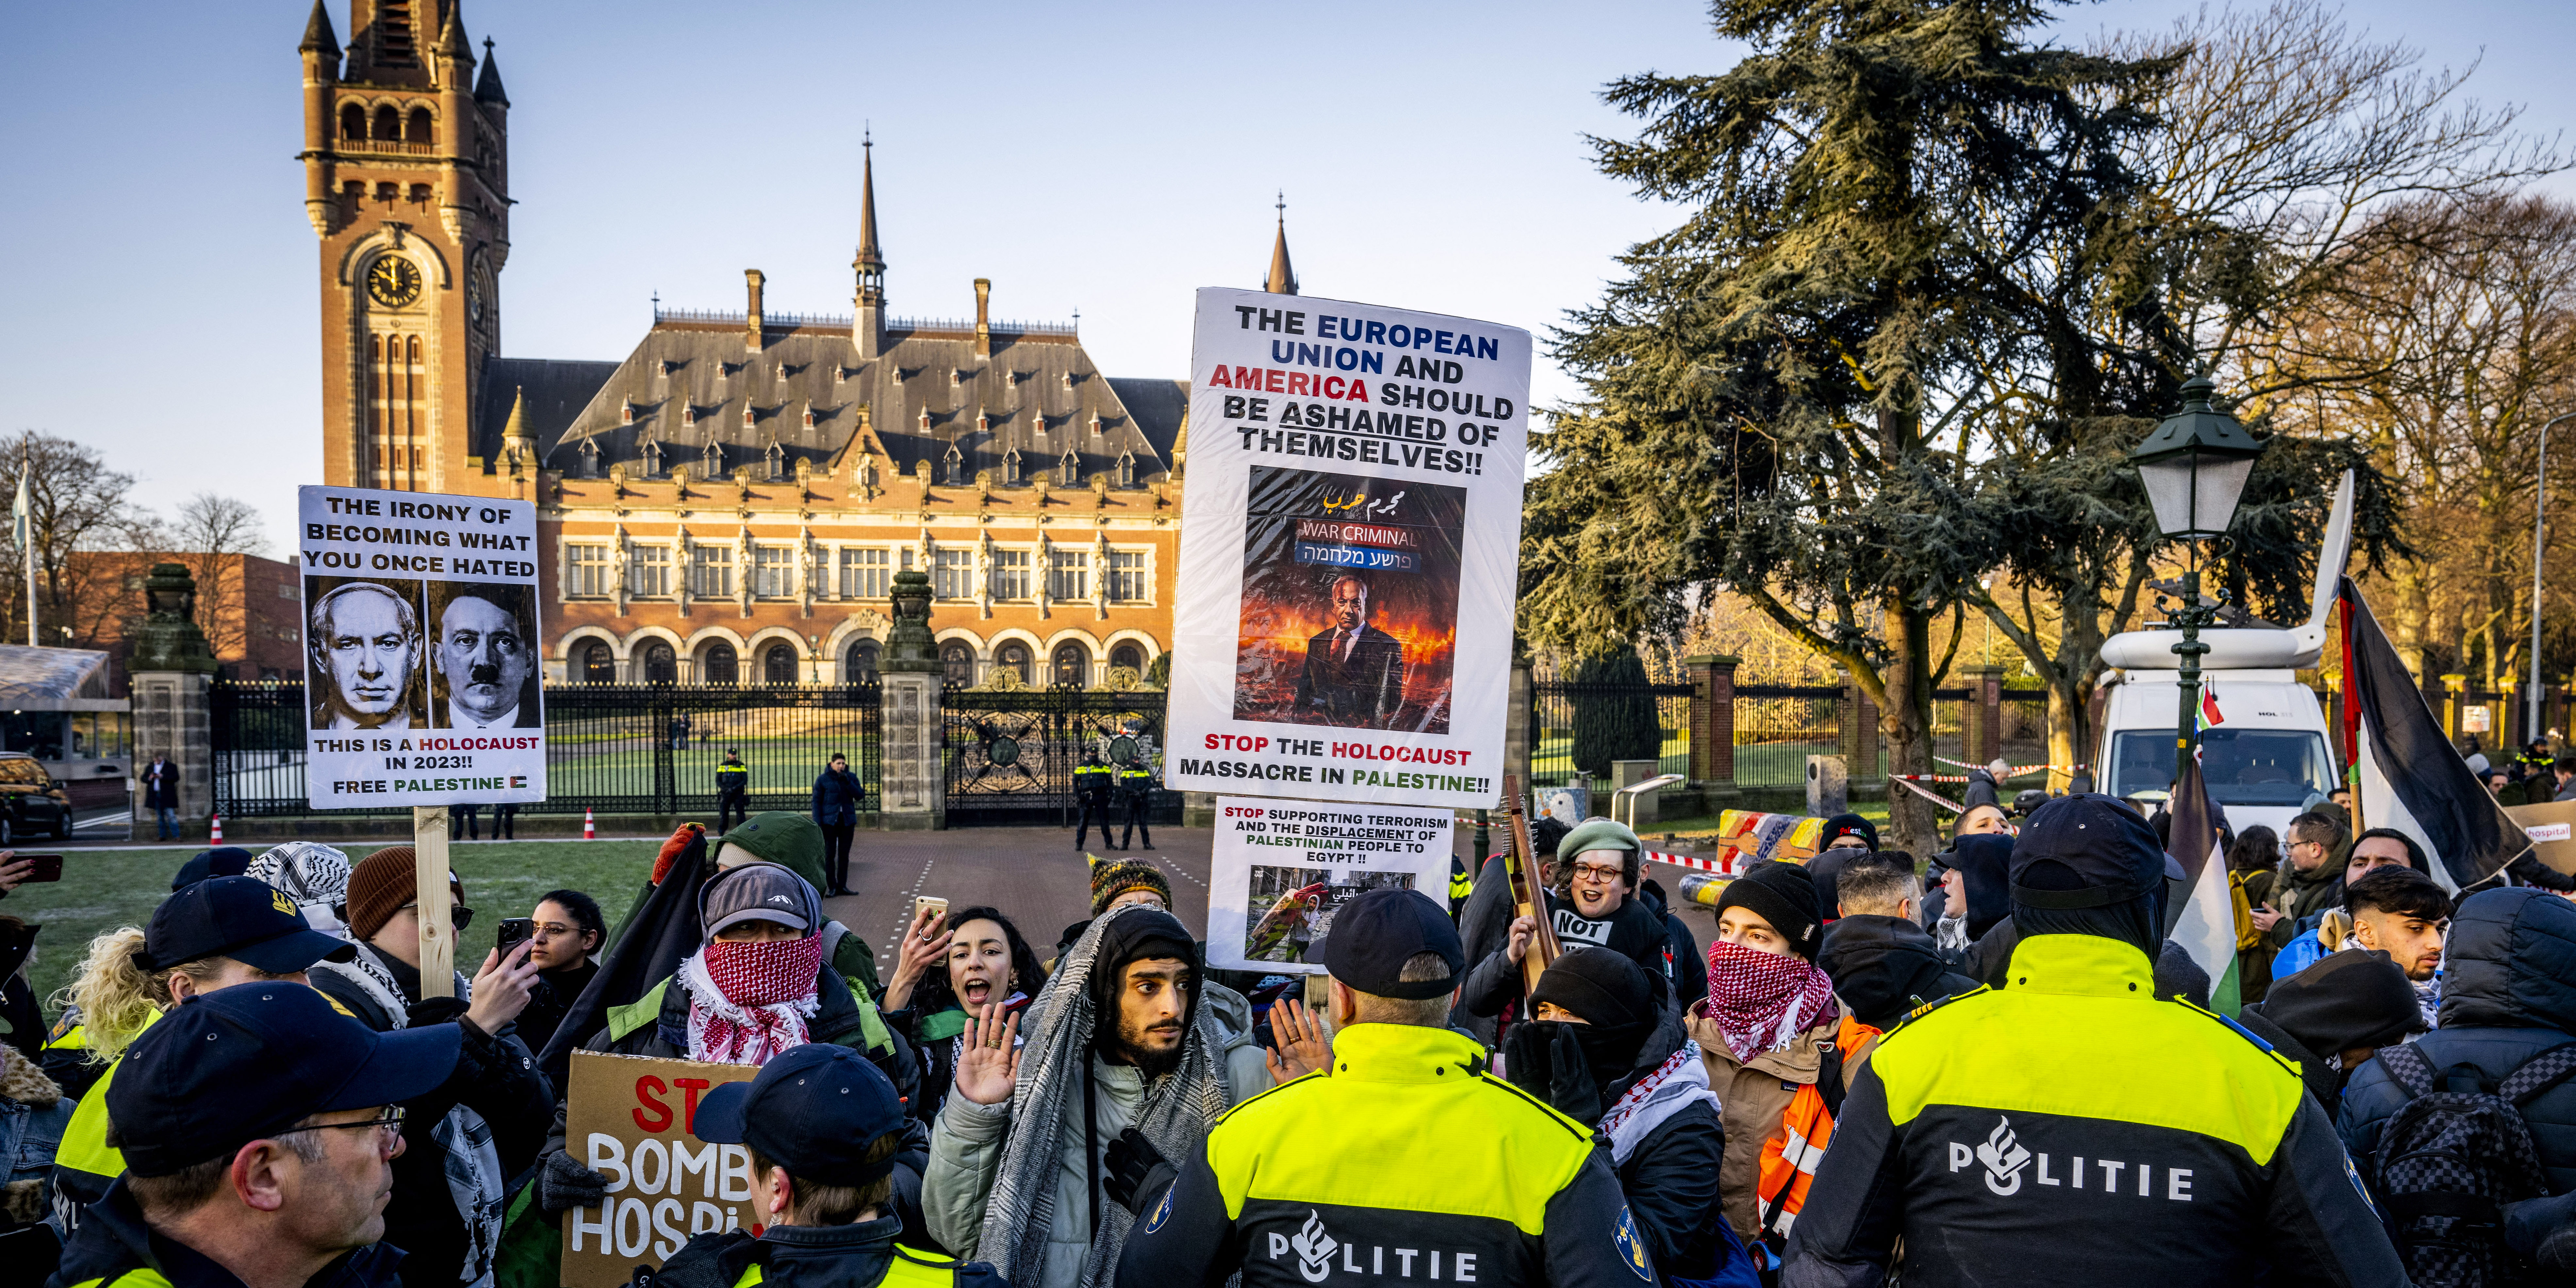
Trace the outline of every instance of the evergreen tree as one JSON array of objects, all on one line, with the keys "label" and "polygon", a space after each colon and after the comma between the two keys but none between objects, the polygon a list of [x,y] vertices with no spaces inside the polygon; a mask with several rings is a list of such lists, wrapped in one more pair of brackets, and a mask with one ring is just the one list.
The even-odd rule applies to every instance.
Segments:
[{"label": "evergreen tree", "polygon": [[1583,658],[1575,670],[1572,694],[1571,755],[1576,768],[1606,780],[1612,775],[1612,761],[1660,758],[1663,738],[1657,702],[1646,689],[1650,681],[1641,658],[1634,648],[1624,648],[1609,654]]}]

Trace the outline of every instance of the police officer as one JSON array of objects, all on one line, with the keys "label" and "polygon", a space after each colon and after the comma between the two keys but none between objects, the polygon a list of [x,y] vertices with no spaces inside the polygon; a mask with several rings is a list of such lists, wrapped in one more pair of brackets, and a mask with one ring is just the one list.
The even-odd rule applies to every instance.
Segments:
[{"label": "police officer", "polygon": [[1487,1288],[1652,1288],[1656,1270],[1592,1130],[1484,1071],[1484,1050],[1445,1024],[1466,964],[1458,935],[1444,909],[1427,894],[1387,887],[1362,894],[1338,911],[1324,948],[1334,1021],[1327,1076],[1301,1076],[1229,1110],[1190,1156],[1173,1165],[1132,1128],[1109,1150],[1107,1190],[1140,1214],[1118,1266],[1118,1288],[1211,1288],[1240,1272],[1244,1288],[1306,1288],[1324,1281],[1483,1285]]},{"label": "police officer", "polygon": [[[1129,849],[1141,833],[1144,848],[1154,849],[1147,819],[1156,785],[1155,775],[1141,751],[1117,770],[1117,786],[1124,805],[1125,827],[1118,849]],[[1108,829],[1104,823],[1104,839]]]},{"label": "police officer", "polygon": [[2323,1110],[2304,1092],[2298,1068],[2242,1028],[2183,1000],[2156,997],[2152,961],[2162,942],[2156,905],[2166,860],[2146,822],[2117,798],[2092,794],[2060,797],[2039,808],[2014,843],[2008,866],[2012,918],[2022,932],[2001,989],[1979,989],[1938,1004],[1884,1036],[1853,1082],[1789,1243],[1780,1282],[1793,1288],[1881,1284],[1901,1240],[1905,1283],[1911,1286],[2054,1284],[2079,1274],[2096,1288],[2194,1288],[2234,1284],[2371,1285],[2404,1283],[2407,1277]]},{"label": "police officer", "polygon": [[1074,771],[1074,787],[1080,811],[1075,848],[1082,850],[1089,829],[1096,823],[1102,834],[1104,848],[1108,848],[1112,829],[1109,810],[1114,777],[1113,772],[1102,760],[1096,748],[1088,748]]},{"label": "police officer", "polygon": [[[282,982],[304,985],[308,969],[324,959],[348,961],[357,952],[354,944],[312,929],[286,894],[248,876],[221,876],[190,883],[158,905],[146,931],[144,953],[137,963],[155,983],[157,1015],[146,1024],[146,1035],[182,1003],[245,983]],[[112,1142],[109,1115],[110,1093],[134,1055],[132,1046],[97,1079],[75,1110],[56,1152],[52,1204],[65,1231],[78,1228],[84,1208],[99,1201],[128,1164]]]},{"label": "police officer", "polygon": [[671,1257],[652,1282],[672,1288],[842,1288],[848,1284],[902,1288],[1009,1288],[988,1263],[964,1263],[899,1245],[902,1222],[893,1209],[899,1170],[918,1178],[904,1163],[909,1119],[894,1087],[874,1065],[856,1051],[823,1043],[792,1048],[771,1060],[753,1081],[729,1083],[703,1094],[690,1129],[701,1142],[748,1147],[757,1237],[742,1229],[698,1235]]},{"label": "police officer", "polygon": [[747,796],[748,770],[742,761],[738,750],[729,750],[714,773],[719,797],[719,815],[718,834],[722,835],[729,827],[729,823],[747,820]]},{"label": "police officer", "polygon": [[249,1285],[303,1285],[307,1288],[390,1288],[403,1253],[381,1243],[393,1159],[403,1152],[400,1103],[429,1093],[449,1078],[457,1063],[461,1031],[443,1024],[377,1034],[304,984],[271,980],[216,990],[176,1008],[132,1043],[105,1098],[126,1172],[89,1212],[49,1283],[55,1288],[236,1288]]}]

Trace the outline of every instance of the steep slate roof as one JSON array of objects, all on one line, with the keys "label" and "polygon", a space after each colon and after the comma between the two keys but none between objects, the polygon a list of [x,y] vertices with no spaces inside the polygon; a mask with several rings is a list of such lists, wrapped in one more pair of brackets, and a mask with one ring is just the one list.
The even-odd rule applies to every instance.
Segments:
[{"label": "steep slate roof", "polygon": [[[765,327],[761,352],[747,353],[743,315],[694,314],[661,319],[567,423],[539,414],[536,386],[530,385],[530,424],[544,466],[580,476],[582,440],[597,442],[599,471],[619,462],[640,477],[643,444],[658,440],[664,470],[685,463],[698,475],[707,444],[719,445],[726,474],[746,463],[759,469],[771,443],[781,446],[787,471],[802,457],[823,471],[849,446],[865,404],[878,445],[901,471],[927,460],[937,470],[953,444],[961,454],[967,479],[988,468],[1001,481],[1005,453],[1018,450],[1023,480],[1053,475],[1068,447],[1078,455],[1077,478],[1114,469],[1122,454],[1133,454],[1138,482],[1169,471],[1187,397],[1182,381],[1105,379],[1070,332],[992,330],[993,356],[976,357],[971,327],[890,322],[882,358],[862,363],[846,322],[777,321]],[[485,404],[494,449],[511,400],[506,382]],[[632,403],[633,423],[623,423],[623,408]]]},{"label": "steep slate roof", "polygon": [[619,364],[613,362],[494,358],[486,362],[470,453],[490,463],[501,455],[503,433],[512,405],[522,389],[526,395],[528,428],[540,447],[554,442],[617,371]]}]

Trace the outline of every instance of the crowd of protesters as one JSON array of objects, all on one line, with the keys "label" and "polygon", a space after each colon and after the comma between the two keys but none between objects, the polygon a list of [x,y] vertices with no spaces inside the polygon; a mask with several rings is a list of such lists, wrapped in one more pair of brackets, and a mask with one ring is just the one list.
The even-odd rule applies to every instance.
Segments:
[{"label": "crowd of protesters", "polygon": [[[43,1035],[19,971],[31,933],[1,917],[0,1058],[0,1286],[554,1288],[564,1214],[602,1203],[613,1182],[566,1147],[565,1072],[573,1050],[760,1066],[758,1078],[708,1091],[689,1130],[750,1151],[756,1224],[691,1238],[658,1275],[688,1288],[931,1277],[1034,1288],[1302,1282],[1446,1267],[1449,1282],[1702,1285],[2037,1282],[2076,1267],[2103,1282],[2393,1284],[2466,1256],[2509,1276],[2576,1270],[2576,900],[2511,880],[2453,893],[2414,841],[2321,800],[2276,834],[2218,826],[2238,921],[2238,1018],[2209,1012],[2211,981],[2170,938],[2182,893],[2164,813],[2096,794],[2001,801],[1981,782],[1936,856],[1892,851],[1857,814],[1826,820],[1814,859],[1751,864],[1716,892],[1704,949],[1655,879],[1637,833],[1608,819],[1534,823],[1535,909],[1520,913],[1500,855],[1454,879],[1455,903],[1390,889],[1344,906],[1320,948],[1331,982],[1213,970],[1153,862],[1093,860],[1088,918],[1044,937],[996,906],[918,909],[881,980],[875,953],[823,907],[850,862],[835,810],[755,814],[717,835],[683,825],[614,928],[587,892],[550,890],[526,910],[526,937],[424,990],[415,854],[399,845],[357,858],[309,841],[191,857],[146,925],[99,935]],[[2471,1181],[2424,1182],[2428,1119],[2502,1160]],[[444,935],[451,944],[479,913],[452,876]],[[24,873],[0,854],[0,894]]]}]

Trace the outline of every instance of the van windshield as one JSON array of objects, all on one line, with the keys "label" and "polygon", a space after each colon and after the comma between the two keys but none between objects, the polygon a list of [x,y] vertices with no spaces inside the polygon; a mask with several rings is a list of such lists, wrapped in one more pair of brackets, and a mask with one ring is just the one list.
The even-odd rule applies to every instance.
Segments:
[{"label": "van windshield", "polygon": [[[2333,772],[2323,737],[2314,731],[2287,729],[2222,729],[2209,729],[2202,734],[2202,770],[2212,799],[2222,805],[2298,806],[2333,789]],[[2171,787],[2176,736],[2172,730],[2122,730],[2113,736],[2110,792],[2124,797],[2143,792],[2165,792]]]}]

